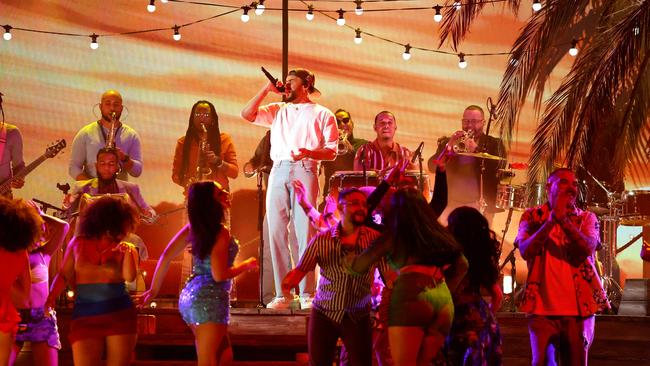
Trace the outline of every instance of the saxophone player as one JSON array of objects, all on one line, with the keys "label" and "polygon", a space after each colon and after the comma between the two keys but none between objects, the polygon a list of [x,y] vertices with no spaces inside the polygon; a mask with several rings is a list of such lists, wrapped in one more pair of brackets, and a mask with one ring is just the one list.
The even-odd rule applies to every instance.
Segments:
[{"label": "saxophone player", "polygon": [[178,139],[175,151],[172,172],[172,181],[186,189],[189,183],[200,180],[212,180],[221,184],[225,189],[229,191],[229,178],[233,179],[237,177],[239,168],[237,163],[236,152],[230,136],[226,133],[220,132],[217,113],[213,104],[204,100],[195,103],[192,108],[186,133]]},{"label": "saxophone player", "polygon": [[96,164],[96,157],[99,150],[113,144],[117,152],[121,169],[118,178],[122,180],[128,180],[128,175],[139,177],[142,173],[143,168],[140,137],[134,129],[120,121],[124,106],[121,94],[115,90],[108,90],[102,95],[99,107],[101,114],[100,119],[81,128],[73,139],[71,157],[69,164],[69,175],[76,180],[87,180],[97,177]]}]

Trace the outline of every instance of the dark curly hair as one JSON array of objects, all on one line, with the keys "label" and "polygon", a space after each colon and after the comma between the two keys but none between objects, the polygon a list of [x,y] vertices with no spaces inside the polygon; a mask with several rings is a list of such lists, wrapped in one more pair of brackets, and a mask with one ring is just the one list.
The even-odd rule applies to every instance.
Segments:
[{"label": "dark curly hair", "polygon": [[496,238],[495,232],[490,229],[487,219],[477,210],[471,207],[463,206],[453,210],[448,217],[448,229],[460,244],[463,248],[464,254],[469,263],[468,275],[470,284],[475,290],[482,286],[489,289],[498,281],[499,275],[499,260],[501,252],[499,242]]},{"label": "dark curly hair", "polygon": [[194,114],[199,104],[206,104],[209,106],[211,118],[211,124],[206,126],[208,134],[208,141],[210,148],[218,158],[221,156],[221,139],[219,125],[219,118],[215,108],[211,102],[204,100],[199,100],[192,106],[184,141],[182,159],[182,164],[180,170],[179,177],[182,181],[187,174],[191,174],[188,178],[195,173],[188,171],[189,167],[189,162],[191,142],[192,140],[199,141],[200,137],[199,133],[193,123]]},{"label": "dark curly hair", "polygon": [[90,203],[82,212],[79,222],[79,236],[95,239],[100,239],[104,234],[108,234],[113,237],[117,237],[125,235],[135,229],[139,221],[139,217],[138,213],[134,207],[123,199],[109,196],[99,198],[95,201]]},{"label": "dark curly hair", "polygon": [[27,249],[37,241],[39,240],[42,233],[42,228],[43,220],[34,208],[30,206],[23,200],[11,200],[6,198],[0,197],[0,247],[10,252],[14,252]]},{"label": "dark curly hair", "polygon": [[450,233],[438,223],[436,214],[418,190],[411,188],[403,188],[397,190],[391,198],[391,203],[386,218],[386,231],[384,235],[387,240],[392,240],[394,245],[391,254],[391,260],[399,265],[408,263],[441,266],[453,263],[461,253],[461,248]]},{"label": "dark curly hair", "polygon": [[189,240],[192,245],[192,253],[201,259],[205,259],[211,251],[222,228],[222,223],[224,216],[224,209],[214,196],[216,190],[223,190],[218,183],[211,181],[204,181],[191,184],[189,188],[187,208],[191,231]]}]

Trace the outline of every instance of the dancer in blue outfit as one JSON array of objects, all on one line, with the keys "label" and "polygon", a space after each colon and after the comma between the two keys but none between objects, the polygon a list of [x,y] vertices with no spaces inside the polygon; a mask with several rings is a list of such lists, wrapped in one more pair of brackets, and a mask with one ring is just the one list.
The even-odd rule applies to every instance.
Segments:
[{"label": "dancer in blue outfit", "polygon": [[179,310],[183,318],[194,333],[198,365],[228,365],[232,360],[232,351],[227,335],[227,327],[229,319],[229,295],[233,278],[245,271],[257,269],[257,260],[252,257],[237,265],[233,265],[239,248],[237,242],[230,234],[229,230],[222,224],[225,209],[230,207],[230,194],[214,181],[203,181],[190,185],[187,205],[189,221],[174,237],[167,246],[159,260],[151,284],[151,288],[143,294],[143,306],[155,298],[161,287],[171,261],[182,252],[189,241],[191,245],[194,265],[191,276],[188,280],[179,297]]}]

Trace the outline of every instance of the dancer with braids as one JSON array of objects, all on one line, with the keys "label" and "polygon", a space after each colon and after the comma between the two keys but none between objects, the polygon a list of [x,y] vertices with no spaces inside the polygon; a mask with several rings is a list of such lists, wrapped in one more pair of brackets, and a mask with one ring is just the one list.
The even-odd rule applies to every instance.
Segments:
[{"label": "dancer with braids", "polygon": [[359,256],[350,261],[350,272],[363,273],[376,261],[386,256],[398,275],[394,282],[388,310],[388,332],[391,354],[395,365],[429,365],[440,350],[451,327],[454,311],[451,293],[457,286],[467,270],[467,262],[454,238],[436,221],[437,215],[425,200],[421,193],[414,189],[400,189],[391,197],[391,205],[386,218],[386,231],[372,246]]},{"label": "dancer with braids", "polygon": [[195,337],[195,345],[198,358],[198,365],[228,365],[232,360],[232,351],[227,333],[229,317],[229,296],[233,278],[248,270],[257,269],[257,260],[252,257],[235,266],[234,261],[239,249],[238,243],[223,224],[224,210],[230,207],[229,193],[220,184],[210,181],[204,181],[189,185],[188,208],[189,224],[185,225],[174,237],[167,246],[159,260],[149,290],[142,295],[143,305],[147,304],[157,296],[167,272],[171,261],[183,251],[189,241],[192,247],[193,263],[192,275],[179,295],[179,310],[184,320],[191,329]]},{"label": "dancer with braids", "polygon": [[128,233],[133,231],[137,225],[138,215],[134,207],[122,199],[107,196],[94,201],[83,211],[79,224],[78,235],[68,244],[59,273],[55,276],[45,307],[54,307],[55,301],[64,289],[66,283],[74,288],[76,293],[70,328],[69,339],[72,347],[73,359],[76,366],[95,366],[101,363],[101,357],[106,349],[107,365],[128,365],[137,340],[137,317],[135,308],[126,288],[125,281],[133,281],[137,276],[139,259],[136,247],[124,241]]},{"label": "dancer with braids", "polygon": [[40,238],[42,221],[35,211],[21,200],[15,201],[0,197],[0,261],[2,265],[0,271],[0,364],[4,365],[8,364],[20,318],[13,303],[24,301],[28,297],[31,285],[27,249]]},{"label": "dancer with braids", "polygon": [[[446,345],[448,359],[452,365],[475,366],[497,366],[502,364],[502,341],[499,327],[494,313],[499,309],[503,294],[498,282],[499,278],[499,269],[500,245],[494,231],[490,230],[488,221],[476,208],[465,206],[453,209],[448,218],[448,228],[462,248],[463,252],[469,263],[469,269],[467,275],[453,294],[455,313],[451,332],[447,338]],[[481,295],[486,292],[491,296],[491,304],[487,303]]]}]

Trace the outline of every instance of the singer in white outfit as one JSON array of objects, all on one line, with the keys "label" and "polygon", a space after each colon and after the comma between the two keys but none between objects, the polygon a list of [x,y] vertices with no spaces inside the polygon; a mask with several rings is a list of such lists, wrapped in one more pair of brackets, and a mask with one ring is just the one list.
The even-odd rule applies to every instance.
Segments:
[{"label": "singer in white outfit", "polygon": [[[270,154],[273,164],[268,183],[268,191],[266,197],[266,206],[269,228],[269,239],[276,291],[281,289],[281,281],[303,254],[310,239],[315,233],[306,215],[297,201],[291,181],[298,180],[303,183],[308,200],[314,207],[318,194],[318,175],[320,160],[334,160],[337,152],[338,134],[335,116],[330,110],[312,101],[309,96],[319,91],[314,87],[315,75],[306,69],[296,69],[289,72],[284,87],[285,102],[260,105],[269,92],[280,93],[273,82],[269,82],[251,99],[241,112],[242,117],[252,123],[271,128],[271,149]],[[299,283],[301,308],[311,308],[311,299],[316,287],[313,273]],[[287,308],[292,305],[293,299],[283,297],[280,293],[276,293],[276,298],[266,306],[274,309]],[[295,231],[298,248],[289,248],[289,230]]]}]

